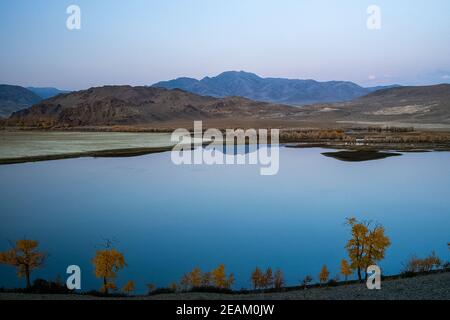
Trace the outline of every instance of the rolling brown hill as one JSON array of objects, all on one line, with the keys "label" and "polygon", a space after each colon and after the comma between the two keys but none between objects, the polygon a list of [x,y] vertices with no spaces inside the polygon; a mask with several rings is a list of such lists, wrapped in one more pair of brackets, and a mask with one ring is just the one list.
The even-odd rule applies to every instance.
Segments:
[{"label": "rolling brown hill", "polygon": [[343,103],[316,105],[303,108],[304,113],[303,116],[309,119],[323,120],[358,122],[407,123],[414,124],[446,124],[450,125],[450,83],[430,86],[401,87],[379,90],[349,102]]},{"label": "rolling brown hill", "polygon": [[161,124],[171,124],[182,121],[192,123],[193,120],[202,120],[210,123],[218,123],[229,126],[237,126],[243,123],[261,126],[303,127],[309,125],[333,126],[349,123],[381,124],[395,126],[409,125],[419,127],[423,125],[439,128],[446,127],[450,128],[450,83],[441,85],[414,87],[399,87],[380,90],[349,102],[329,104],[319,104],[298,108],[285,105],[258,102],[239,97],[216,98],[207,96],[201,96],[177,89],[167,89],[152,87],[108,86],[92,88],[87,90],[64,94],[45,100],[27,109],[16,112],[4,122],[8,126],[57,128],[114,126],[119,125],[134,127],[141,125],[151,128],[161,127]]},{"label": "rolling brown hill", "polygon": [[10,126],[25,126],[29,127],[42,126],[47,127],[56,126],[63,127],[86,126],[131,125],[149,124],[180,120],[235,119],[278,119],[293,116],[300,111],[294,107],[258,102],[238,97],[231,97],[222,99],[192,94],[178,89],[170,90],[150,87],[112,86],[105,86],[61,95],[43,101],[27,109],[15,113],[5,122]]}]

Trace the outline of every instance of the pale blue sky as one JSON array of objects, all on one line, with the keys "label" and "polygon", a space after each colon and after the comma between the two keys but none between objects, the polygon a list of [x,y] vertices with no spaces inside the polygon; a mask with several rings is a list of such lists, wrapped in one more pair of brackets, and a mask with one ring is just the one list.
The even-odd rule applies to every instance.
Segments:
[{"label": "pale blue sky", "polygon": [[[0,0],[0,82],[28,86],[54,86],[66,89],[78,89],[107,84],[151,85],[155,82],[183,76],[199,78],[210,76],[229,70],[245,70],[266,77],[311,78],[318,80],[350,80],[365,86],[391,83],[410,84],[424,84],[450,82],[450,0],[369,0],[134,0],[130,1],[108,0]],[[79,5],[82,12],[82,30],[70,32],[66,27],[66,7],[71,4]],[[372,4],[380,6],[382,13],[382,28],[378,32],[366,29],[367,7]]]}]

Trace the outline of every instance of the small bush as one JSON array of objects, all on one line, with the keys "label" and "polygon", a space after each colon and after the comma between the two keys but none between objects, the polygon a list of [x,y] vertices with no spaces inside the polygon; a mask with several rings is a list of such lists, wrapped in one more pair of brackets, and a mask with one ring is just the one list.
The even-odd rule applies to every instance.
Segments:
[{"label": "small bush", "polygon": [[57,280],[55,281],[49,281],[42,279],[36,279],[33,283],[30,289],[30,292],[41,294],[67,294],[71,292],[64,284]]},{"label": "small bush", "polygon": [[332,279],[328,281],[327,286],[331,287],[335,287],[338,286],[338,281],[334,280],[336,279]]},{"label": "small bush", "polygon": [[433,270],[437,270],[441,269],[442,265],[441,259],[437,256],[435,252],[432,252],[429,256],[423,259],[416,257],[418,256],[412,256],[405,264],[403,272],[402,270],[402,275],[407,275],[409,274],[429,272]]},{"label": "small bush", "polygon": [[70,290],[63,284],[58,280],[52,281],[48,281],[44,279],[36,279],[33,283],[30,288],[16,288],[12,289],[0,288],[0,292],[11,293],[24,293],[45,294],[69,294],[74,292]]}]

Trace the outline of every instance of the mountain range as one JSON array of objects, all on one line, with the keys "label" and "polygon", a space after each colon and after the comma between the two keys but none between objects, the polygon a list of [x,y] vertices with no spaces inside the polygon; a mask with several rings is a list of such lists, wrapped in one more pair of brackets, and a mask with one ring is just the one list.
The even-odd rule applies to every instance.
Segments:
[{"label": "mountain range", "polygon": [[[385,87],[364,88],[354,83],[346,81],[319,82],[314,80],[294,80],[279,78],[262,78],[252,73],[229,71],[212,78],[206,77],[201,80],[183,78],[154,84],[153,87],[169,89],[179,89],[199,95],[219,98],[230,97],[243,97],[256,101],[299,106],[317,103],[328,103],[352,100]],[[2,85],[0,93],[0,117],[7,117],[14,112],[26,108],[43,100],[70,92],[50,87],[31,87],[25,88],[14,86]]]},{"label": "mountain range", "polygon": [[183,77],[174,80],[159,82],[152,86],[169,89],[180,89],[200,95],[218,97],[239,96],[258,101],[294,105],[305,105],[319,103],[324,103],[348,101],[368,94],[377,90],[396,86],[364,88],[352,82],[344,81],[336,81],[320,82],[313,80],[302,80],[279,78],[262,78],[255,74],[242,71],[238,72],[234,71],[227,71],[215,77],[206,77],[200,80]]},{"label": "mountain range", "polygon": [[98,87],[56,96],[42,101],[29,108],[15,112],[9,119],[2,121],[8,126],[56,128],[79,127],[92,127],[122,125],[130,126],[143,125],[156,128],[163,124],[167,127],[183,122],[191,123],[195,120],[211,121],[215,120],[227,127],[239,126],[243,123],[258,126],[304,127],[310,124],[329,124],[333,126],[340,122],[396,123],[423,124],[441,126],[450,126],[450,84],[410,87],[398,87],[379,90],[349,102],[345,102],[311,105],[300,108],[292,106],[255,101],[240,97],[218,98],[193,94],[179,89],[168,89],[153,87],[110,86]]},{"label": "mountain range", "polygon": [[176,89],[172,90],[153,87],[104,86],[57,96],[43,101],[28,108],[13,113],[10,118],[6,120],[7,125],[15,126],[48,127],[104,126],[117,125],[133,125],[157,123],[180,120],[232,119],[278,119],[295,115],[299,110],[295,107],[258,102],[239,97],[217,98],[197,95]]},{"label": "mountain range", "polygon": [[[240,121],[247,123],[256,121],[271,125],[279,125],[286,126],[290,123],[295,126],[302,122],[324,123],[351,122],[434,124],[450,125],[450,84],[428,86],[402,87],[398,86],[363,88],[351,82],[340,81],[322,82],[311,80],[294,80],[274,78],[261,78],[254,74],[245,72],[226,72],[214,78],[205,78],[199,81],[194,79],[182,78],[149,86],[134,87],[130,86],[102,86],[74,92],[67,92],[53,88],[26,88],[8,85],[0,85],[0,117],[11,117],[1,122],[10,126],[43,127],[70,127],[89,126],[136,125],[171,124],[182,121],[189,122],[193,120],[223,120],[221,124],[236,125]],[[294,101],[306,103],[301,108]]]}]

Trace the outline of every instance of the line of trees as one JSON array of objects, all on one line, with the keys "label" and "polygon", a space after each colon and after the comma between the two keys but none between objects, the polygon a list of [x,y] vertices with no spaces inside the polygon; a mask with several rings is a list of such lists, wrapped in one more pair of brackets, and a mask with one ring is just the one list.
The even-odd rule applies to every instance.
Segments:
[{"label": "line of trees", "polygon": [[413,254],[406,263],[403,272],[406,273],[415,273],[428,272],[432,270],[440,268],[443,264],[442,260],[438,257],[434,250],[430,255],[424,258],[419,258]]},{"label": "line of trees", "polygon": [[348,135],[342,130],[338,129],[336,130],[282,130],[280,134],[280,141],[285,142],[311,142],[334,141],[338,141],[342,142],[355,143],[355,138]]},{"label": "line of trees", "polygon": [[259,267],[256,267],[254,271],[252,272],[251,277],[251,281],[252,285],[255,290],[260,289],[267,289],[271,288],[276,289],[280,289],[284,286],[285,282],[283,272],[280,270],[276,270],[274,274],[271,267],[268,268],[264,273]]},{"label": "line of trees", "polygon": [[[39,251],[39,242],[35,240],[21,239],[12,244],[10,249],[0,253],[0,264],[10,265],[16,268],[18,277],[26,279],[26,288],[29,289],[32,287],[31,280],[31,273],[37,269],[42,268],[48,256],[47,252]],[[97,278],[101,278],[103,283],[100,292],[107,294],[111,291],[117,291],[117,287],[115,281],[118,272],[126,266],[125,258],[122,253],[113,248],[106,248],[103,250],[98,250],[92,261],[94,268],[94,273]],[[135,286],[133,281],[128,281],[122,289],[123,292],[129,294],[134,291]],[[58,280],[58,286],[62,286]]]},{"label": "line of trees", "polygon": [[[330,280],[330,272],[327,266],[323,265],[317,277],[320,286],[331,281],[339,282],[339,275],[343,276],[346,282],[355,272],[359,281],[367,278],[366,267],[376,264],[384,258],[386,250],[391,244],[389,237],[385,234],[385,230],[382,225],[364,221],[359,221],[355,218],[346,218],[346,224],[350,230],[351,238],[347,241],[345,248],[348,254],[348,260],[344,259],[340,260],[340,272],[335,278]],[[48,254],[38,249],[39,245],[38,241],[23,239],[12,243],[10,249],[0,253],[0,263],[12,266],[17,269],[17,275],[26,279],[26,288],[31,289],[31,272],[43,266]],[[211,271],[203,272],[198,266],[183,276],[179,283],[175,282],[170,285],[168,289],[172,292],[179,291],[184,291],[201,288],[231,289],[235,281],[234,273],[227,274],[224,263]],[[127,266],[124,254],[113,248],[109,242],[104,248],[96,251],[92,261],[95,276],[102,280],[101,293],[106,294],[119,291],[116,283],[118,272]],[[250,279],[253,290],[280,289],[285,286],[285,279],[282,271],[278,269],[274,272],[270,267],[264,271],[257,266],[252,273]],[[421,259],[414,256],[407,261],[403,271],[412,273],[425,272],[440,268],[444,265],[434,251],[429,257]],[[128,295],[133,293],[135,289],[135,283],[130,280],[120,289],[123,293]],[[312,275],[306,275],[300,282],[301,286],[305,289],[312,283],[313,279]],[[147,284],[149,294],[158,290],[154,284]],[[449,267],[447,262],[445,268]]]},{"label": "line of trees", "polygon": [[233,272],[228,275],[225,270],[225,266],[222,264],[215,269],[209,272],[202,272],[200,268],[196,267],[192,271],[188,273],[183,276],[180,282],[180,286],[172,284],[172,289],[177,289],[181,286],[185,290],[196,288],[207,287],[212,287],[220,289],[230,289],[234,283],[235,279]]}]

